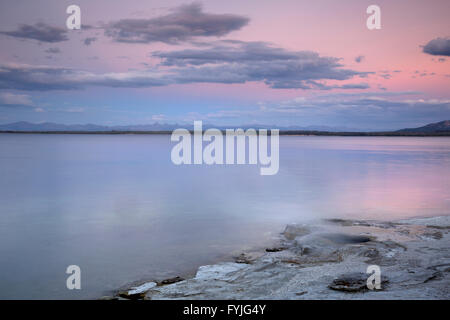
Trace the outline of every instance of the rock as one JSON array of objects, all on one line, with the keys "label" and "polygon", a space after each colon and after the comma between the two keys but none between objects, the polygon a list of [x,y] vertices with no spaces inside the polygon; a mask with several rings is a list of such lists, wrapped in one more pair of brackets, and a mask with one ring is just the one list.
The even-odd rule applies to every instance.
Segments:
[{"label": "rock", "polygon": [[395,279],[393,276],[392,281],[401,286],[411,288],[431,281],[440,280],[443,276],[442,272],[433,268],[425,268],[417,267],[413,269],[409,269],[407,273],[400,272],[400,273],[395,275]]},{"label": "rock", "polygon": [[427,228],[431,228],[443,230],[450,230],[450,226],[446,226],[432,225],[427,225]]},{"label": "rock", "polygon": [[[236,262],[226,262],[200,267],[195,277],[179,282],[150,289],[145,295],[145,299],[228,299],[232,300],[247,299],[341,299],[349,298],[350,293],[356,293],[352,298],[370,299],[374,298],[391,299],[450,299],[450,265],[450,234],[446,230],[428,229],[423,225],[416,227],[409,224],[398,224],[390,228],[380,227],[381,223],[370,221],[370,228],[362,227],[363,223],[353,222],[351,226],[331,225],[289,225],[284,231],[286,238],[263,253],[258,251],[259,257],[248,251],[235,258]],[[381,267],[382,295],[367,289],[367,279],[372,275],[365,273],[367,266],[374,264]],[[430,238],[422,239],[423,233],[433,233],[437,231],[442,232],[442,240],[434,241]],[[279,251],[277,245],[287,249],[283,252],[273,253]],[[134,298],[140,299],[142,295]]]},{"label": "rock", "polygon": [[250,258],[248,257],[243,253],[241,254],[237,257],[235,258],[235,262],[237,263],[250,264],[252,262]]},{"label": "rock", "polygon": [[372,258],[376,258],[378,257],[380,253],[379,252],[376,248],[366,248],[368,249],[361,254],[365,257]]},{"label": "rock", "polygon": [[368,290],[367,285],[367,281],[368,275],[363,273],[351,273],[342,275],[335,279],[333,281],[328,287],[333,290],[348,292],[356,292]]},{"label": "rock", "polygon": [[300,250],[301,255],[306,255],[311,254],[312,250],[313,249],[309,246],[307,245],[302,245],[301,248],[301,252]]},{"label": "rock", "polygon": [[[359,272],[351,272],[353,273],[348,273],[341,275],[332,281],[332,282],[328,287],[333,290],[347,292],[363,292],[369,290],[367,286],[367,280],[370,276],[370,274]],[[381,289],[378,290],[383,290],[388,280],[382,274],[381,279]]]},{"label": "rock", "polygon": [[175,277],[166,279],[159,282],[158,281],[158,286],[166,285],[178,282],[185,280],[184,278],[177,276]]},{"label": "rock", "polygon": [[98,299],[99,300],[118,300],[118,298],[113,296],[103,296]]},{"label": "rock", "polygon": [[155,282],[148,282],[139,286],[133,287],[129,290],[128,294],[135,295],[133,294],[137,294],[144,293],[153,288],[157,286],[157,283]]},{"label": "rock", "polygon": [[367,285],[367,279],[369,275],[362,273],[349,273],[340,276],[332,281],[332,282],[328,287],[333,290],[348,292],[359,292],[363,291],[368,290]]},{"label": "rock", "polygon": [[287,248],[281,247],[276,247],[272,248],[266,248],[265,251],[268,252],[277,252],[285,250]]},{"label": "rock", "polygon": [[124,291],[122,291],[117,294],[118,297],[124,298],[130,300],[140,300],[144,298],[145,296],[145,292],[142,292],[134,294],[130,294],[128,290]]},{"label": "rock", "polygon": [[426,283],[433,280],[437,280],[442,278],[443,276],[442,272],[438,271],[435,272],[423,282]]},{"label": "rock", "polygon": [[424,239],[431,238],[437,240],[439,240],[443,238],[443,234],[441,232],[437,231],[435,232],[429,232],[423,233],[421,237]]},{"label": "rock", "polygon": [[[132,300],[139,300],[144,298],[146,293],[151,289],[157,286],[157,282],[147,282],[143,284],[138,286],[132,287],[132,288],[128,290],[120,291],[117,295],[118,297],[127,299]],[[117,299],[117,297],[114,298]]]},{"label": "rock", "polygon": [[199,267],[199,268],[195,277],[195,280],[214,280],[229,281],[234,279],[236,273],[240,271],[249,267],[245,264],[234,263],[230,262],[225,262],[227,263],[222,263],[214,265],[208,265]]},{"label": "rock", "polygon": [[443,264],[432,266],[431,265],[428,269],[437,271],[446,273],[450,272],[450,263],[445,263]]}]

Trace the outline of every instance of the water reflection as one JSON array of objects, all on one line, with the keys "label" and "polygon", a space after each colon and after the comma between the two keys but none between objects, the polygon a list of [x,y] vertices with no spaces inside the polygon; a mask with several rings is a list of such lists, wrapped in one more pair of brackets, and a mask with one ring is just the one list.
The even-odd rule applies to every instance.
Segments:
[{"label": "water reflection", "polygon": [[[0,298],[94,298],[131,281],[165,277],[195,270],[197,266],[213,262],[234,250],[240,250],[244,246],[262,246],[281,230],[286,223],[321,217],[338,217],[392,219],[421,215],[450,214],[450,138],[320,137],[280,137],[280,170],[276,176],[261,176],[257,165],[194,166],[174,166],[170,159],[171,142],[169,136],[159,135],[15,135],[1,134],[0,139],[0,199],[2,204],[0,215]],[[81,265],[83,277],[81,292],[68,291],[65,287],[65,268],[71,264]]]}]

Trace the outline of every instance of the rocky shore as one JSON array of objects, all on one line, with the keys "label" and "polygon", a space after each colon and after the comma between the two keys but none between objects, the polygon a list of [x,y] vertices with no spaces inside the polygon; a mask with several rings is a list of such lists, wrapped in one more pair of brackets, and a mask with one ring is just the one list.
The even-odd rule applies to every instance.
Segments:
[{"label": "rocky shore", "polygon": [[[151,281],[119,292],[113,297],[105,297],[105,299],[298,299],[450,299],[450,216],[388,222],[333,219],[311,223],[288,225],[280,236],[279,243],[274,247],[268,248],[263,252],[244,252],[231,261],[200,267],[194,277],[186,279],[179,277],[157,281]],[[367,289],[367,278],[371,275],[365,272],[370,265],[378,265],[381,271],[381,290],[371,290]]]}]

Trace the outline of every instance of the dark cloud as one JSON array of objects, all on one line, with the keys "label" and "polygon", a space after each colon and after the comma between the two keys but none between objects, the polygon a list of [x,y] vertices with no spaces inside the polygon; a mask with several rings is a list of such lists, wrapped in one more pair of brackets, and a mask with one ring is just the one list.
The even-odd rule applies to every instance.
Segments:
[{"label": "dark cloud", "polygon": [[338,88],[347,89],[367,89],[371,87],[366,83],[359,83],[357,84],[345,84],[341,86],[336,87]]},{"label": "dark cloud", "polygon": [[423,52],[428,54],[435,55],[446,56],[450,56],[450,38],[437,38],[430,41],[425,45],[423,47]]},{"label": "dark cloud", "polygon": [[368,73],[345,69],[338,58],[332,57],[321,57],[318,53],[309,51],[289,51],[282,48],[273,47],[269,44],[262,42],[222,41],[208,48],[190,49],[168,52],[154,52],[152,56],[162,59],[161,65],[168,67],[175,67],[177,82],[185,83],[200,82],[235,83],[243,83],[249,81],[262,81],[272,88],[325,89],[333,88],[317,81],[322,80],[347,80],[356,76],[365,77]]},{"label": "dark cloud", "polygon": [[38,67],[23,65],[0,65],[0,89],[31,90],[29,91],[38,90],[45,90],[72,89],[79,88],[61,79],[64,74],[69,75],[73,72],[69,69],[45,67]]},{"label": "dark cloud", "polygon": [[203,12],[202,7],[200,3],[193,3],[188,5],[183,5],[174,9],[173,12],[167,15],[149,19],[124,19],[111,23],[105,27],[105,35],[112,37],[116,42],[139,43],[161,42],[170,43],[176,43],[182,41],[190,40],[196,37],[216,37],[223,36],[231,32],[239,29],[248,24],[249,19],[245,17],[233,14],[215,14]]},{"label": "dark cloud", "polygon": [[86,46],[92,45],[90,44],[97,40],[97,38],[95,37],[88,37],[84,39],[83,42]]},{"label": "dark cloud", "polygon": [[55,43],[64,41],[68,40],[67,35],[67,30],[62,28],[56,27],[51,26],[44,23],[37,23],[34,25],[21,25],[17,30],[13,31],[0,31],[0,33],[11,37],[27,39],[32,39],[37,40],[42,42]]},{"label": "dark cloud", "polygon": [[307,80],[308,81],[303,81],[299,86],[295,87],[296,83],[287,82],[284,84],[280,84],[280,86],[274,88],[282,89],[283,88],[290,89],[295,88],[307,90],[308,89],[326,90],[339,89],[367,89],[371,87],[366,83],[361,83],[337,85],[329,85],[317,81]]},{"label": "dark cloud", "polygon": [[270,44],[263,42],[247,42],[232,40],[218,41],[212,45],[208,45],[204,44],[202,49],[189,49],[177,51],[161,52],[154,52],[152,56],[163,59],[162,65],[169,66],[180,66],[193,65],[195,66],[208,64],[231,63],[263,62],[286,61],[301,59],[314,59],[318,54],[308,51],[294,52],[290,52],[284,49],[271,46]]},{"label": "dark cloud", "polygon": [[9,89],[33,91],[66,90],[72,90],[81,89],[90,86],[100,86],[113,87],[134,88],[167,85],[169,80],[155,72],[138,72],[118,73],[96,74],[88,72],[66,68],[42,66],[16,65],[0,65],[0,89]]},{"label": "dark cloud", "polygon": [[61,53],[61,50],[59,48],[55,47],[52,47],[47,49],[46,48],[45,52],[51,54],[56,54]]},{"label": "dark cloud", "polygon": [[360,55],[356,57],[355,58],[355,62],[360,63],[365,59],[365,56],[361,55]]},{"label": "dark cloud", "polygon": [[358,77],[366,77],[369,72],[362,72],[346,69],[339,63],[340,59],[332,57],[322,57],[318,53],[307,51],[290,51],[259,42],[221,41],[215,45],[199,49],[168,52],[157,52],[152,55],[161,59],[161,65],[141,70],[131,70],[121,73],[111,73],[99,74],[67,68],[61,68],[44,66],[10,65],[0,66],[0,89],[39,90],[57,90],[80,89],[88,86],[131,87],[137,88],[175,84],[200,83],[216,83],[231,84],[251,82],[263,82],[272,88],[307,89],[329,90],[334,89],[366,89],[370,87],[365,83],[348,84],[326,84],[327,80],[343,81]]}]

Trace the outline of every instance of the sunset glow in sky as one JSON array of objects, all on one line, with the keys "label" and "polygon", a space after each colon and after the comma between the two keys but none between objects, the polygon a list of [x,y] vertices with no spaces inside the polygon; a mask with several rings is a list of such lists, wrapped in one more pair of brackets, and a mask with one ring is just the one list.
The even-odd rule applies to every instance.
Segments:
[{"label": "sunset glow in sky", "polygon": [[[192,123],[195,119],[218,125],[326,126],[368,130],[384,130],[420,126],[428,123],[450,119],[450,0],[419,1],[415,0],[349,0],[345,1],[325,0],[310,1],[292,0],[211,0],[198,2],[167,0],[77,0],[6,1],[0,0],[0,124],[19,121],[114,125],[160,123]],[[67,30],[66,25],[66,8],[73,3],[81,7],[82,30]],[[368,30],[366,8],[374,3],[381,8],[381,30]]]}]

